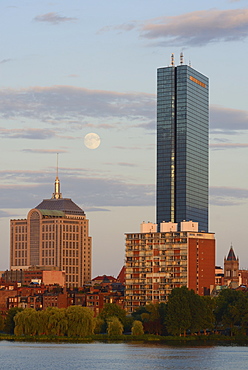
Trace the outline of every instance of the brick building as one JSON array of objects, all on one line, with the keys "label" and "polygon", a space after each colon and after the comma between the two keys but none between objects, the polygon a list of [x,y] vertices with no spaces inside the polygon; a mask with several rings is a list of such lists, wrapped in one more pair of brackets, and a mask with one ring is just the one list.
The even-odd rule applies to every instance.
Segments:
[{"label": "brick building", "polygon": [[244,285],[248,287],[248,270],[239,270],[239,274],[238,272],[239,278],[239,285]]},{"label": "brick building", "polygon": [[103,276],[98,276],[92,279],[91,283],[93,284],[91,285],[99,285],[103,286],[105,285],[109,285],[109,284],[117,281],[117,279],[112,276],[106,275],[101,275]]},{"label": "brick building", "polygon": [[173,288],[184,286],[194,290],[198,295],[208,295],[213,288],[215,283],[215,238],[213,233],[198,232],[198,223],[188,222],[182,222],[180,226],[180,232],[177,231],[177,224],[169,222],[160,224],[160,232],[156,232],[156,225],[150,223],[141,225],[140,233],[126,233],[126,279],[125,306],[128,312],[132,312],[139,306],[143,306],[150,302],[165,302]]},{"label": "brick building", "polygon": [[5,313],[7,311],[8,307],[7,303],[9,298],[17,295],[17,288],[18,290],[17,284],[9,284],[1,283],[0,286],[0,311],[1,313]]},{"label": "brick building", "polygon": [[89,308],[94,312],[94,316],[96,316],[100,313],[106,303],[113,303],[121,307],[122,308],[124,308],[124,287],[122,284],[122,290],[120,284],[114,284],[112,285],[106,286],[101,288],[101,286],[97,289],[93,287],[90,290],[85,296],[86,301],[85,306]]},{"label": "brick building", "polygon": [[33,266],[26,270],[6,270],[2,275],[2,279],[4,282],[8,282],[12,283],[16,282],[22,285],[28,285],[33,282],[36,282],[40,284],[49,285],[57,284],[61,286],[65,286],[65,272],[59,270],[55,267],[51,269],[51,267],[47,270],[45,266],[41,267],[37,266]]},{"label": "brick building", "polygon": [[68,302],[67,298],[68,296],[66,292],[57,292],[51,291],[53,292],[45,292],[42,297],[43,299],[43,308],[44,310],[49,307],[66,308],[68,307]]}]

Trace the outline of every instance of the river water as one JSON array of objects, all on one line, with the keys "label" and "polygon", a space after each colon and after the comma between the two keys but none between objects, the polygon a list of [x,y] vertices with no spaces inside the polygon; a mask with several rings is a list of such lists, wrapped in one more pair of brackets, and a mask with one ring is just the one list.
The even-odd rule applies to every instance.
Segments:
[{"label": "river water", "polygon": [[132,369],[139,370],[143,369],[155,370],[159,369],[178,370],[184,369],[191,370],[205,369],[214,370],[229,370],[233,369],[238,370],[248,369],[248,347],[244,346],[208,346],[188,347],[184,346],[176,347],[158,344],[105,343],[67,344],[14,342],[0,341],[0,369],[3,370],[28,370],[53,369],[57,370],[80,369],[123,369],[127,370]]}]

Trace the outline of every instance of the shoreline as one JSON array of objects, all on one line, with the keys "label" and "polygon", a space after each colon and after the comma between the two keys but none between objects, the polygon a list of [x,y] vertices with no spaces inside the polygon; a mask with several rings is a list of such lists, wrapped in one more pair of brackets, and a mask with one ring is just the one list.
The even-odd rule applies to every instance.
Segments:
[{"label": "shoreline", "polygon": [[149,344],[161,344],[177,346],[184,345],[204,346],[215,345],[241,345],[248,346],[248,336],[232,336],[214,335],[204,336],[206,335],[198,336],[177,337],[167,336],[162,336],[147,334],[140,336],[127,335],[125,334],[117,336],[110,336],[106,334],[97,334],[85,337],[80,337],[50,336],[45,335],[37,336],[19,336],[8,334],[0,334],[0,341],[30,342],[53,343],[91,343],[95,342],[112,343],[125,343],[127,342]]}]

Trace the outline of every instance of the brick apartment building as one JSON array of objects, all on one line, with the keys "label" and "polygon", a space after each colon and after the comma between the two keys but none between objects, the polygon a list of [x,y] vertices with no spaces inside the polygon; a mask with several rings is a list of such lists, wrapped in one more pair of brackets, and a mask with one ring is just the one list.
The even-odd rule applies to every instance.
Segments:
[{"label": "brick apartment building", "polygon": [[194,290],[198,295],[208,295],[213,288],[215,283],[215,237],[213,233],[198,232],[198,223],[190,222],[182,222],[180,226],[181,232],[177,231],[177,224],[169,222],[160,224],[160,232],[157,232],[157,225],[150,223],[141,224],[140,233],[126,233],[126,278],[125,307],[128,312],[132,312],[139,306],[143,306],[150,302],[165,302],[173,288],[184,286]]}]

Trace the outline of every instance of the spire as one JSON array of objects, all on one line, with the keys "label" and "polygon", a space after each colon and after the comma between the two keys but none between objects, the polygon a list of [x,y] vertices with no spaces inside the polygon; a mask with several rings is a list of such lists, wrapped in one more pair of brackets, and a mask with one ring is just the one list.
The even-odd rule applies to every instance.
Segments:
[{"label": "spire", "polygon": [[227,257],[227,260],[230,261],[236,261],[237,259],[234,252],[232,245],[231,245],[229,253]]},{"label": "spire", "polygon": [[61,199],[62,197],[62,193],[60,193],[60,181],[58,177],[58,152],[57,154],[57,167],[56,172],[55,187],[54,192],[52,196],[52,199]]}]

